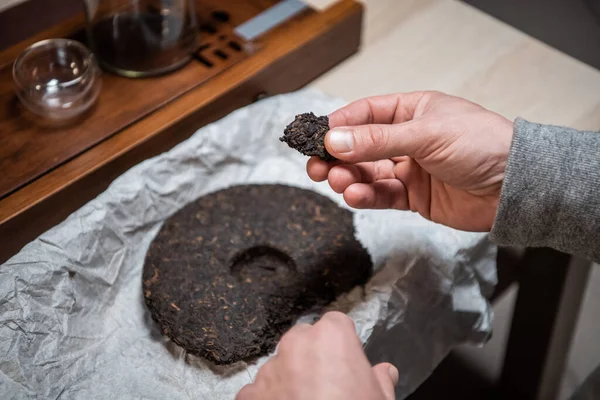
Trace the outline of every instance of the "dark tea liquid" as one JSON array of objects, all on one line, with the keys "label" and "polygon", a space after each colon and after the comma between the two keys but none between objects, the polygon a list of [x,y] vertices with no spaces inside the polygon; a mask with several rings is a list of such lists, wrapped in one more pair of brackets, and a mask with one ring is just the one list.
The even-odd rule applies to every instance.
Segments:
[{"label": "dark tea liquid", "polygon": [[195,29],[189,22],[175,16],[145,12],[143,13],[128,13],[116,14],[101,20],[94,24],[89,33],[93,49],[104,66],[118,73],[131,76],[138,76],[160,74],[178,68],[190,60],[192,52],[195,48]]}]

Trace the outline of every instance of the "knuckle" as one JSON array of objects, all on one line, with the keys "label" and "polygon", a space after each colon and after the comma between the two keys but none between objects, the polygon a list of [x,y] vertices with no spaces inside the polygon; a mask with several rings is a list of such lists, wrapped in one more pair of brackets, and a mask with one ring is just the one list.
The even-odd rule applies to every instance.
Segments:
[{"label": "knuckle", "polygon": [[289,333],[284,334],[280,340],[277,348],[277,352],[280,353],[285,353],[291,348],[293,348],[294,336],[291,332],[287,332]]},{"label": "knuckle", "polygon": [[287,352],[291,349],[297,348],[299,342],[302,341],[303,333],[311,327],[305,323],[296,325],[281,337],[278,347],[278,352],[283,353]]},{"label": "knuckle", "polygon": [[387,130],[382,127],[384,126],[378,125],[370,125],[368,129],[368,133],[367,140],[369,140],[370,147],[372,147],[374,151],[384,150],[387,146],[389,141],[389,134]]},{"label": "knuckle", "polygon": [[[342,126],[347,125],[349,120],[351,120],[352,114],[350,110],[349,111],[349,106],[348,106],[338,110],[330,116],[330,129],[334,128],[340,125],[340,122]],[[331,120],[334,120],[338,123],[335,123]]]},{"label": "knuckle", "polygon": [[439,98],[447,96],[447,94],[440,91],[432,90],[424,92],[424,96],[428,98],[430,100],[439,99]]},{"label": "knuckle", "polygon": [[360,109],[366,110],[366,124],[370,124],[374,123],[375,118],[374,117],[373,106],[372,101],[373,103],[373,98],[364,98],[358,101],[360,104]]},{"label": "knuckle", "polygon": [[271,374],[273,368],[270,361],[266,363],[258,370],[255,380],[255,382],[260,382],[264,380],[267,380],[268,378]]},{"label": "knuckle", "polygon": [[345,314],[341,312],[337,311],[332,311],[325,314],[321,320],[330,328],[337,329],[342,329],[342,330],[355,332],[355,325],[353,320]]}]

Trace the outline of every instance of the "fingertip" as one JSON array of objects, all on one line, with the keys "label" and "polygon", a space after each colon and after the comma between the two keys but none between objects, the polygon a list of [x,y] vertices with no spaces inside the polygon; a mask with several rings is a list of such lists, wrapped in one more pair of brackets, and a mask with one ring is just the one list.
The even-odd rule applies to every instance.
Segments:
[{"label": "fingertip", "polygon": [[307,173],[312,180],[316,182],[322,182],[326,180],[328,176],[331,166],[330,164],[316,156],[314,156],[309,159],[307,163],[306,168]]},{"label": "fingertip", "polygon": [[360,182],[361,178],[360,172],[355,165],[347,165],[343,165],[335,166],[331,168],[327,177],[330,187],[337,193],[343,193],[346,189],[346,188],[355,183]]},{"label": "fingertip", "polygon": [[384,362],[378,364],[373,367],[374,372],[382,377],[383,381],[387,382],[391,380],[391,383],[395,386],[399,383],[399,372],[397,368],[392,364],[388,362]]},{"label": "fingertip", "polygon": [[343,194],[344,200],[350,207],[358,209],[363,209],[372,207],[372,203],[374,205],[375,195],[372,188],[369,184],[360,183],[356,183],[347,187]]},{"label": "fingertip", "polygon": [[398,383],[399,379],[399,373],[396,367],[389,363],[381,363],[374,366],[373,371],[387,400],[387,399],[392,400],[395,398],[395,387]]},{"label": "fingertip", "polygon": [[355,328],[355,324],[353,320],[346,314],[340,311],[329,311],[323,315],[319,322],[325,321],[329,321],[336,325],[343,326],[349,328],[351,328],[352,332],[356,332]]},{"label": "fingertip", "polygon": [[399,372],[397,368],[394,365],[390,364],[389,365],[389,373],[392,380],[392,382],[394,385],[395,386],[398,384],[399,380]]},{"label": "fingertip", "polygon": [[331,155],[340,160],[348,160],[353,157],[353,153],[355,146],[354,134],[351,128],[345,127],[336,127],[336,128],[329,130],[325,136],[324,143],[326,149]]},{"label": "fingertip", "polygon": [[359,209],[393,209],[404,210],[409,209],[408,194],[403,183],[396,179],[383,179],[370,184],[360,183],[350,185],[344,192],[344,199],[349,206]]}]

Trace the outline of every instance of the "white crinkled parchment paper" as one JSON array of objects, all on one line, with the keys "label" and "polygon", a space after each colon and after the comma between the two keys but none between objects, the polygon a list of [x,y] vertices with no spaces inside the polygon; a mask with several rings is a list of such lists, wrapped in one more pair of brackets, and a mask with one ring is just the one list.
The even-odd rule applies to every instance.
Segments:
[{"label": "white crinkled parchment paper", "polygon": [[[312,189],[343,204],[342,198],[331,191],[326,183],[317,184],[309,180],[304,170],[307,159],[277,140],[296,113],[312,111],[321,116],[344,104],[315,91],[303,91],[265,100],[235,112],[225,118],[202,129],[170,151],[139,164],[114,181],[108,189],[57,226],[40,236],[0,267],[0,391],[3,399],[232,399],[242,386],[251,381],[267,358],[227,376],[216,375],[197,358],[189,356],[161,336],[144,306],[141,288],[141,272],[146,250],[166,217],[203,194],[235,184],[265,182],[279,182]],[[413,213],[394,211],[356,211],[355,218],[357,234],[372,256],[378,271],[364,293],[358,289],[338,301],[332,308],[344,310],[352,317],[372,362],[391,361],[402,371],[397,398],[402,399],[412,392],[430,373],[452,347],[463,342],[484,343],[490,332],[491,308],[482,294],[489,295],[495,283],[495,247],[488,243],[486,235],[459,232],[427,221]]]}]

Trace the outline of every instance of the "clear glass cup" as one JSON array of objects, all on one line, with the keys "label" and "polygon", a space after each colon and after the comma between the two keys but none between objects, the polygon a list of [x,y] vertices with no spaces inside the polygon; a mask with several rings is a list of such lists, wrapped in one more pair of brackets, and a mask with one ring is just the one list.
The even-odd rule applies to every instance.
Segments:
[{"label": "clear glass cup", "polygon": [[119,75],[130,77],[142,77],[163,74],[179,68],[191,60],[192,54],[196,47],[197,23],[194,0],[83,0],[86,14],[86,28],[89,44],[104,68]]},{"label": "clear glass cup", "polygon": [[29,47],[18,57],[13,66],[13,78],[17,95],[23,105],[35,114],[49,120],[68,120],[83,114],[94,104],[98,97],[101,87],[101,73],[93,54],[83,45],[77,41],[66,39],[49,39],[37,43]]}]

